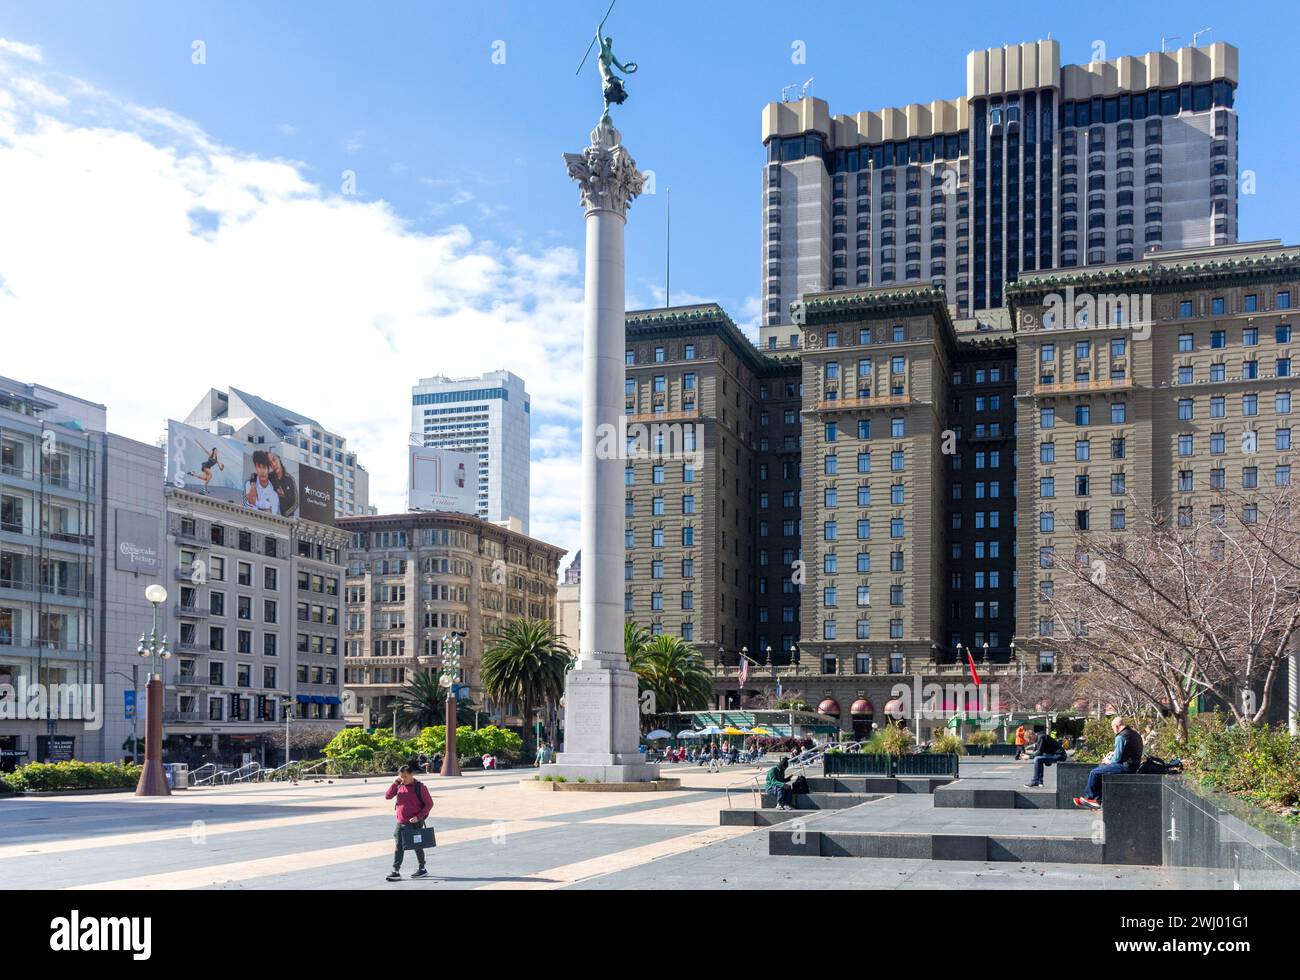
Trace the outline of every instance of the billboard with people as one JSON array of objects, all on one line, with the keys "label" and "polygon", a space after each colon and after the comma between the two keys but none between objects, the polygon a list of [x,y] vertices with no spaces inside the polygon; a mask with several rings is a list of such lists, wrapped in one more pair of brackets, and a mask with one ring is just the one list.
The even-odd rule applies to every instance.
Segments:
[{"label": "billboard with people", "polygon": [[270,515],[288,518],[301,517],[321,523],[333,524],[334,519],[334,479],[332,474],[300,463],[286,454],[280,446],[245,443],[175,421],[168,421],[167,464],[168,481],[172,486]]},{"label": "billboard with people", "polygon": [[413,510],[447,511],[476,515],[478,500],[478,458],[476,454],[425,447],[410,447],[408,474],[408,509]]}]

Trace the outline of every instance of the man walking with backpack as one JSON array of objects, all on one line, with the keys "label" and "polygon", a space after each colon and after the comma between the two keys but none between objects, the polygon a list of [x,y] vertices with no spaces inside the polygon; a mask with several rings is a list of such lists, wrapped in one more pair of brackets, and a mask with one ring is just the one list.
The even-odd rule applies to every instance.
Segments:
[{"label": "man walking with backpack", "polygon": [[387,876],[386,881],[397,881],[401,879],[400,869],[408,846],[415,851],[418,867],[411,878],[426,878],[428,874],[425,864],[425,846],[433,846],[433,831],[423,825],[433,806],[431,793],[413,774],[411,767],[404,765],[399,769],[398,778],[388,789],[385,799],[395,800],[396,827],[394,833],[395,847],[392,873]]}]

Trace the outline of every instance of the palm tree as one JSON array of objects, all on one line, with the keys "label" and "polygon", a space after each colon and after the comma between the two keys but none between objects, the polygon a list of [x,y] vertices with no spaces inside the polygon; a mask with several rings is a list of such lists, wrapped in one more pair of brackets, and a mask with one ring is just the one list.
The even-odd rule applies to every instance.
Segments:
[{"label": "palm tree", "polygon": [[398,725],[406,729],[420,729],[442,723],[444,719],[445,692],[440,686],[437,674],[424,669],[411,676],[406,687],[396,696],[385,714],[390,725],[395,712]]},{"label": "palm tree", "polygon": [[508,624],[491,648],[484,653],[481,666],[481,674],[485,696],[500,704],[518,703],[524,723],[523,739],[526,751],[534,736],[529,719],[533,709],[557,702],[563,693],[566,673],[573,660],[573,655],[563,640],[556,636],[553,623],[548,620],[532,619],[519,619]]},{"label": "palm tree", "polygon": [[638,665],[643,662],[646,649],[652,638],[650,631],[636,622],[628,620],[624,624],[624,652],[630,669],[639,674]]},{"label": "palm tree", "polygon": [[636,658],[629,657],[633,671],[638,675],[641,691],[650,690],[654,695],[655,714],[670,714],[708,708],[712,695],[712,681],[699,652],[689,643],[676,636],[666,635],[638,637],[646,632],[634,624],[628,624],[636,629],[630,630],[625,627],[625,641],[630,638],[643,640],[635,648]]},{"label": "palm tree", "polygon": [[[404,729],[420,729],[445,723],[446,689],[440,685],[439,675],[436,671],[424,670],[412,675],[406,687],[397,695],[380,717],[380,727],[391,727],[393,720],[393,713],[396,712],[398,726]],[[473,724],[473,709],[458,701],[456,725]]]}]

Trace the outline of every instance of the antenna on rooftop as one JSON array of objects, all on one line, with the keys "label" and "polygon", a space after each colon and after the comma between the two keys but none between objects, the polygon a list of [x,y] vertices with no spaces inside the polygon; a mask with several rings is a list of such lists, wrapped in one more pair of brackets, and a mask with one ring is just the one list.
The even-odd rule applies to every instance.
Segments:
[{"label": "antenna on rooftop", "polygon": [[671,187],[666,189],[666,230],[665,253],[665,307],[671,307],[671,274],[670,270],[671,250]]},{"label": "antenna on rooftop", "polygon": [[1211,28],[1206,28],[1196,32],[1192,36],[1192,46],[1194,47],[1198,46],[1198,40],[1201,35],[1209,33],[1214,29]]},{"label": "antenna on rooftop", "polygon": [[1167,41],[1181,39],[1180,35],[1161,37],[1161,52],[1164,53],[1168,51],[1166,44]]},{"label": "antenna on rooftop", "polygon": [[813,81],[815,76],[811,76],[802,83],[800,94],[801,99],[807,97],[809,89]]}]

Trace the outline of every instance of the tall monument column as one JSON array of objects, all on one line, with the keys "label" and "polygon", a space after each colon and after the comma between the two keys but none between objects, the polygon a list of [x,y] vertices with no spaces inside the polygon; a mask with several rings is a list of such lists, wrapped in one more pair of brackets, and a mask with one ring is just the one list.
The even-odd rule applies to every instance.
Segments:
[{"label": "tall monument column", "polygon": [[622,144],[607,112],[591,135],[591,145],[580,154],[565,154],[569,175],[579,183],[586,224],[581,493],[581,542],[583,569],[580,595],[581,650],[566,680],[564,745],[554,765],[545,767],[545,774],[606,783],[644,782],[658,778],[658,765],[647,764],[638,749],[640,735],[638,685],[623,653],[624,477],[625,278],[624,240],[627,206],[643,189],[645,179]]}]

